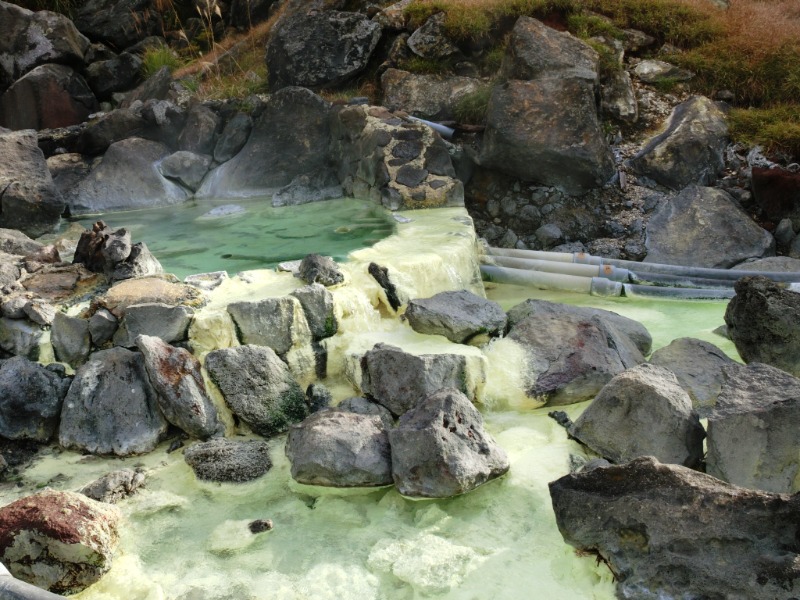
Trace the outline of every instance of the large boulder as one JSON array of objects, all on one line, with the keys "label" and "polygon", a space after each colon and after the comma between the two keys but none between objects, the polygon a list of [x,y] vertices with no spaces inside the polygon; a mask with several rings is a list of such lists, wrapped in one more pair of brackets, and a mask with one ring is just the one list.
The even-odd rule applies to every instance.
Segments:
[{"label": "large boulder", "polygon": [[362,392],[390,410],[396,416],[402,415],[440,389],[453,388],[466,393],[467,371],[467,357],[457,354],[435,354],[413,355],[393,346],[381,343],[376,345],[364,355],[362,362],[362,378],[360,385]]},{"label": "large boulder", "polygon": [[206,356],[205,366],[211,378],[218,387],[231,411],[255,432],[265,437],[286,431],[291,423],[299,422],[307,416],[308,410],[303,392],[286,365],[271,348],[251,345],[214,350]]},{"label": "large boulder", "polygon": [[285,450],[291,465],[291,475],[297,481],[305,484],[338,487],[366,487],[388,485],[392,483],[392,462],[388,434],[380,417],[353,413],[337,409],[328,409],[316,412],[301,423],[290,427]]},{"label": "large boulder", "polygon": [[736,346],[738,352],[745,362],[762,362],[779,368],[796,376],[800,376],[800,305],[800,295],[786,289],[764,277],[753,276],[740,279],[735,285],[735,295],[729,303],[725,313],[725,320],[729,336]]},{"label": "large boulder", "polygon": [[723,368],[724,383],[714,410],[708,419],[708,438],[707,473],[736,485],[782,493],[794,493],[800,490],[800,434],[797,424],[800,413],[800,380],[778,369],[759,363],[753,363],[745,367],[737,365]]},{"label": "large boulder", "polygon": [[586,445],[601,456],[615,463],[622,463],[641,456],[653,456],[662,462],[680,464],[690,467],[696,466],[703,456],[703,441],[705,434],[688,395],[680,386],[674,374],[662,367],[644,363],[627,370],[611,379],[602,389],[594,400],[569,429],[570,435]]},{"label": "large boulder", "polygon": [[774,254],[775,242],[771,234],[759,226],[739,207],[728,193],[718,188],[691,185],[660,206],[650,218],[646,228],[646,241],[647,255],[643,262],[660,263],[713,268],[728,268],[749,258],[757,258]]},{"label": "large boulder", "polygon": [[148,379],[142,355],[123,348],[113,348],[94,353],[88,362],[78,369],[63,404],[59,434],[59,442],[63,447],[85,451],[95,454],[111,454],[122,456],[151,452],[166,432],[168,424],[158,409],[156,393]]},{"label": "large boulder", "polygon": [[133,348],[139,335],[155,336],[169,343],[187,340],[189,326],[194,312],[192,308],[180,305],[175,306],[162,303],[143,303],[129,306],[125,309],[113,338],[114,345]]},{"label": "large boulder", "polygon": [[400,110],[420,118],[432,120],[453,120],[456,116],[456,108],[463,99],[479,91],[484,84],[478,79],[466,77],[410,73],[406,71],[390,68],[381,77],[381,86],[384,94],[383,104],[392,111]]},{"label": "large boulder", "polygon": [[604,467],[569,475],[550,483],[550,493],[559,530],[567,543],[602,560],[614,574],[618,598],[746,598],[750,600],[789,600],[795,596],[800,580],[796,539],[800,517],[800,498],[747,490],[724,483],[708,475],[677,465],[663,465],[651,457],[643,457],[623,465]]},{"label": "large boulder", "polygon": [[505,473],[509,468],[509,462],[505,452],[484,429],[481,415],[465,395],[454,389],[443,389],[431,395],[401,417],[396,427],[390,430],[389,436],[392,452],[392,475],[399,492],[405,496],[435,498],[449,497],[467,492]]},{"label": "large boulder", "polygon": [[128,52],[124,52],[117,56],[108,60],[94,62],[86,68],[86,80],[96,97],[102,100],[111,99],[113,93],[129,90],[138,84],[141,78],[143,62],[138,55]]},{"label": "large boulder", "polygon": [[431,16],[417,29],[409,37],[407,41],[408,48],[416,55],[425,58],[435,60],[446,59],[459,53],[458,47],[450,40],[445,31],[445,23],[446,15],[443,11]]},{"label": "large boulder", "polygon": [[159,162],[171,153],[169,149],[160,143],[133,137],[111,144],[101,161],[82,182],[75,187],[74,196],[69,198],[70,212],[74,215],[140,208],[175,205],[184,202],[188,197],[187,191],[162,176],[158,169]]},{"label": "large boulder", "polygon": [[737,364],[715,345],[698,339],[690,338],[677,338],[668,345],[654,352],[650,358],[651,363],[668,369],[673,372],[682,388],[689,394],[694,408],[702,419],[707,417],[713,409],[722,386],[723,380],[722,367]]},{"label": "large boulder", "polygon": [[253,120],[247,113],[236,113],[225,125],[216,143],[213,153],[214,160],[219,163],[223,163],[232,158],[242,149],[248,139],[253,126]]},{"label": "large boulder", "polygon": [[184,128],[179,137],[178,142],[179,150],[208,155],[214,151],[216,132],[220,124],[220,118],[214,111],[202,104],[195,104],[189,110]]},{"label": "large boulder", "polygon": [[800,172],[793,172],[776,165],[771,168],[753,166],[751,170],[751,182],[753,198],[762,211],[765,217],[776,223],[785,218],[790,219],[794,230],[800,230]]},{"label": "large boulder", "polygon": [[136,345],[143,354],[145,365],[150,381],[157,393],[157,400],[159,408],[169,422],[195,438],[204,439],[223,432],[216,408],[207,393],[199,361],[185,349],[173,347],[157,337],[140,335],[136,339]]},{"label": "large boulder", "polygon": [[488,105],[485,135],[479,159],[482,166],[494,169],[523,180],[556,187],[569,194],[579,194],[606,183],[614,173],[613,156],[603,134],[597,114],[593,83],[582,78],[552,76],[529,81],[511,80],[494,87]]},{"label": "large boulder", "polygon": [[77,31],[73,23],[64,15],[48,11],[34,12],[7,2],[0,2],[0,94],[16,80],[35,67],[48,63],[64,64],[76,67],[82,65],[85,54],[90,44],[89,40]]},{"label": "large boulder", "polygon": [[21,357],[13,357],[0,364],[0,436],[9,439],[30,439],[42,442],[48,442],[57,429],[63,401],[70,384],[70,380],[62,377],[55,371]]},{"label": "large boulder", "polygon": [[165,158],[159,166],[160,173],[168,178],[178,182],[185,187],[192,191],[196,191],[200,186],[204,177],[211,167],[212,159],[210,156],[187,151],[178,151]]},{"label": "large boulder", "polygon": [[76,27],[92,41],[105,43],[119,50],[127,48],[149,36],[156,35],[163,31],[161,12],[152,0],[90,0],[81,6],[74,20]]},{"label": "large boulder", "polygon": [[98,108],[97,100],[84,79],[70,67],[63,65],[47,64],[35,68],[16,81],[0,98],[0,127],[6,127],[14,130],[27,129],[50,129],[70,126],[82,123]]},{"label": "large boulder", "polygon": [[95,501],[79,493],[47,489],[34,495],[21,498],[0,509],[0,560],[15,577],[52,592],[70,594],[80,592],[100,579],[111,567],[119,538],[118,529],[121,516],[116,507]]},{"label": "large boulder", "polygon": [[55,187],[42,152],[38,147],[35,131],[22,131],[24,132],[0,133],[0,155],[3,159],[0,163],[0,226],[21,231],[31,237],[37,237],[54,229],[58,224],[65,205],[63,199]]},{"label": "large boulder", "polygon": [[314,283],[295,290],[290,294],[299,300],[313,337],[318,340],[334,336],[338,330],[338,321],[335,314],[332,294],[321,283]]},{"label": "large boulder", "polygon": [[257,440],[237,441],[224,438],[217,438],[193,445],[184,452],[184,458],[199,479],[207,481],[219,482],[240,483],[251,481],[265,474],[271,469],[272,465],[269,455],[269,444],[263,441]]},{"label": "large boulder", "polygon": [[696,96],[676,106],[669,118],[664,131],[653,138],[629,162],[635,172],[671,189],[679,190],[691,184],[702,185],[713,185],[724,166],[724,154],[728,137],[728,130],[724,114],[713,101],[701,96]]},{"label": "large boulder", "polygon": [[252,302],[248,301],[230,303],[227,308],[235,324],[242,343],[269,347],[278,354],[284,356],[294,347],[308,345],[311,341],[312,335],[300,301],[292,295]]},{"label": "large boulder", "polygon": [[198,196],[234,195],[238,196],[257,195],[288,185],[296,176],[330,171],[328,147],[330,142],[330,129],[329,120],[330,104],[312,92],[303,88],[292,87],[282,89],[271,95],[263,111],[254,124],[247,142],[237,155],[212,171],[198,191]]},{"label": "large boulder", "polygon": [[360,13],[334,11],[306,11],[296,13],[282,19],[273,27],[267,46],[266,60],[268,68],[269,88],[276,91],[287,86],[299,86],[311,88],[331,87],[346,82],[364,69],[380,38],[381,28],[379,24]]},{"label": "large boulder", "polygon": [[436,335],[442,335],[454,343],[482,344],[488,341],[489,336],[496,336],[504,333],[507,317],[500,305],[466,290],[439,293],[429,298],[414,299],[409,302],[405,314],[410,326],[417,332]]}]

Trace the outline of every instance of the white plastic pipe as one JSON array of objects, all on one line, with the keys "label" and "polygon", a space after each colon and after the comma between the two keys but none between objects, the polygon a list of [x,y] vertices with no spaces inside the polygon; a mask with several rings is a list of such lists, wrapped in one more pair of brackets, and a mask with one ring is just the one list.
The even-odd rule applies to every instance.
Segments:
[{"label": "white plastic pipe", "polygon": [[433,122],[423,119],[411,116],[408,116],[409,119],[422,123],[432,128],[444,138],[449,139],[455,134],[455,130],[442,124]]},{"label": "white plastic pipe", "polygon": [[482,265],[481,272],[485,280],[493,282],[528,286],[545,290],[554,290],[608,296],[619,296],[622,292],[622,284],[602,278],[596,278],[511,268],[498,266]]},{"label": "white plastic pipe", "polygon": [[592,265],[533,259],[504,256],[490,256],[486,259],[495,265],[513,268],[588,277],[604,277],[613,281],[630,282],[629,270],[615,267],[611,265]]}]

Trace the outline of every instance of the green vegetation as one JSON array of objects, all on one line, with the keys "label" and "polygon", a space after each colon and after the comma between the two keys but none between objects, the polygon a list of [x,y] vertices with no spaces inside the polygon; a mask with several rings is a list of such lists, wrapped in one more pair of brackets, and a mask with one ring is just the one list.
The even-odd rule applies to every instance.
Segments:
[{"label": "green vegetation", "polygon": [[788,104],[768,108],[734,109],[730,111],[728,117],[731,134],[734,139],[749,145],[760,145],[766,148],[769,153],[783,153],[796,157],[800,157],[800,104]]},{"label": "green vegetation", "polygon": [[459,100],[455,108],[455,115],[458,121],[462,123],[475,124],[480,124],[485,122],[486,113],[494,84],[490,83],[481,87],[474,92],[466,95]]},{"label": "green vegetation", "polygon": [[169,68],[170,72],[173,72],[182,66],[184,61],[172,50],[166,46],[156,46],[147,49],[142,56],[142,72],[145,78],[149,77],[165,66]]}]

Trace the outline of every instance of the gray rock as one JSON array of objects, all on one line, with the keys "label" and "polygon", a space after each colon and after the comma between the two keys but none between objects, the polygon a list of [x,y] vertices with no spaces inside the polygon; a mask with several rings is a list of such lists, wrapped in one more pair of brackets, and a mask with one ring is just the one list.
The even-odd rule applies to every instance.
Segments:
[{"label": "gray rock", "polygon": [[46,301],[41,299],[31,299],[23,305],[23,310],[27,318],[34,323],[40,326],[46,327],[51,325],[56,313],[56,308]]},{"label": "gray rock", "polygon": [[330,172],[324,172],[318,175],[298,175],[288,184],[280,189],[272,196],[272,207],[289,206],[294,206],[344,197],[343,189],[336,176]]},{"label": "gray rock", "polygon": [[759,258],[774,253],[775,242],[772,236],[758,225],[739,207],[728,193],[720,189],[691,185],[667,202],[660,205],[652,215],[646,227],[646,241],[647,255],[643,262],[681,265],[712,268],[728,268],[748,258]]},{"label": "gray rock", "polygon": [[202,155],[211,155],[214,149],[216,132],[220,124],[220,119],[216,113],[202,104],[195,104],[189,111],[184,128],[178,140],[178,146],[180,150]]},{"label": "gray rock", "polygon": [[782,288],[765,277],[753,276],[740,279],[735,285],[736,294],[730,301],[726,310],[725,317],[729,337],[734,343],[740,355],[745,362],[762,362],[784,370],[796,376],[800,375],[800,295],[796,293]]},{"label": "gray rock", "polygon": [[724,369],[725,382],[714,410],[708,420],[708,451],[706,467],[709,474],[735,485],[779,493],[794,493],[800,490],[800,434],[796,426],[800,413],[800,381],[778,369],[758,363],[753,363],[745,367],[737,365]]},{"label": "gray rock", "polygon": [[598,54],[590,45],[566,32],[557,31],[530,17],[520,17],[516,22],[510,36],[501,68],[501,74],[504,79],[531,80],[543,77],[576,78],[596,84],[598,79]]},{"label": "gray rock", "polygon": [[89,115],[97,110],[98,104],[91,90],[81,75],[64,65],[46,64],[32,70],[19,79],[0,96],[0,126],[15,130],[28,129],[54,129],[83,123]]},{"label": "gray rock", "polygon": [[385,344],[377,344],[362,358],[362,379],[360,386],[363,392],[399,417],[437,391],[444,388],[454,388],[462,392],[466,392],[466,360],[463,355],[451,354],[436,354],[414,355],[405,352],[399,348]]},{"label": "gray rock", "polygon": [[299,277],[308,284],[319,283],[325,286],[331,286],[344,282],[344,276],[336,263],[329,257],[316,254],[310,254],[304,257],[299,267]]},{"label": "gray rock", "polygon": [[415,54],[423,58],[436,59],[443,59],[454,55],[459,52],[458,48],[446,35],[444,25],[445,17],[445,13],[437,13],[428,18],[424,24],[412,33],[407,42],[408,48]]},{"label": "gray rock", "polygon": [[604,77],[601,87],[601,109],[604,114],[623,123],[635,123],[638,119],[638,104],[632,82],[629,73],[623,70],[616,70]]},{"label": "gray rock", "polygon": [[338,321],[335,315],[332,295],[321,283],[313,283],[304,287],[295,290],[290,294],[298,299],[302,307],[312,335],[317,340],[334,336],[338,330]]},{"label": "gray rock", "polygon": [[606,327],[614,329],[631,340],[642,355],[649,355],[652,344],[652,338],[646,327],[637,321],[607,310],[562,304],[541,300],[529,299],[511,308],[508,312],[509,329],[528,317],[539,317],[547,315],[558,316],[565,314],[572,314],[587,319],[595,317],[603,321]]},{"label": "gray rock", "polygon": [[498,303],[486,299],[466,290],[442,292],[429,298],[414,299],[409,302],[405,314],[410,326],[419,333],[441,335],[456,343],[479,345],[488,341],[489,337],[503,334],[506,326],[506,315]]},{"label": "gray rock", "polygon": [[299,300],[290,296],[270,298],[255,302],[236,302],[228,305],[227,310],[232,317],[237,328],[240,340],[244,344],[252,344],[269,347],[280,355],[285,355],[292,347],[308,345],[311,341],[311,332]]},{"label": "gray rock", "polygon": [[123,261],[129,257],[132,249],[132,241],[130,232],[123,228],[118,230],[110,232],[101,249],[101,253],[107,265],[112,266],[119,262]]},{"label": "gray rock", "polygon": [[159,143],[134,137],[111,144],[99,165],[93,168],[91,174],[75,188],[75,197],[70,199],[70,211],[73,215],[174,205],[184,202],[188,196],[187,192],[176,184],[165,179],[158,171],[157,166],[158,162],[170,153],[167,147]]},{"label": "gray rock", "polygon": [[673,82],[688,81],[694,77],[693,73],[666,62],[659,60],[643,60],[634,67],[633,72],[637,78],[646,83],[657,83],[667,81],[675,81]]},{"label": "gray rock", "polygon": [[388,435],[380,417],[357,414],[336,409],[327,409],[313,414],[302,422],[290,428],[285,449],[291,465],[291,476],[297,481],[305,484],[338,487],[366,487],[388,485],[392,483],[392,462]]},{"label": "gray rock", "polygon": [[[65,205],[63,199],[54,184],[42,152],[38,147],[35,132],[29,131],[0,133],[0,155],[3,159],[0,163],[0,187],[3,191],[0,201],[0,227],[18,230],[28,236],[37,237],[55,229],[58,224]],[[8,247],[7,242],[3,242],[3,252],[17,253],[18,246]]]},{"label": "gray rock", "polygon": [[193,309],[186,306],[173,306],[162,303],[144,303],[127,306],[113,338],[114,345],[132,348],[136,343],[138,335],[155,336],[168,343],[186,340],[190,323],[194,313]]},{"label": "gray rock", "polygon": [[265,190],[273,190],[289,184],[296,176],[304,174],[317,174],[332,170],[329,164],[330,125],[329,116],[331,105],[307,89],[292,87],[282,89],[271,95],[261,114],[256,120],[247,142],[237,155],[211,172],[197,194],[201,197],[240,196],[264,195]]},{"label": "gray rock", "polygon": [[388,431],[392,452],[392,475],[399,492],[404,495],[413,497],[444,498],[468,492],[508,471],[509,461],[505,453],[484,429],[481,415],[466,396],[454,389],[443,389],[431,395],[401,417],[396,427]]},{"label": "gray rock", "polygon": [[783,256],[775,256],[758,259],[748,260],[738,264],[731,269],[735,270],[761,271],[782,272],[800,272],[800,259]]},{"label": "gray rock", "polygon": [[115,281],[119,281],[127,279],[146,277],[163,273],[163,268],[159,262],[142,241],[132,245],[130,254],[125,260],[115,265],[113,272],[111,274],[111,279]]},{"label": "gray rock", "polygon": [[88,320],[89,324],[89,333],[93,344],[97,347],[101,347],[107,342],[111,340],[118,327],[118,319],[108,310],[101,308],[94,313]]},{"label": "gray rock", "polygon": [[713,185],[724,166],[724,155],[728,137],[728,130],[724,114],[710,99],[700,96],[696,96],[676,106],[669,118],[665,130],[648,141],[639,153],[628,161],[635,172],[671,189],[680,190],[690,184]]},{"label": "gray rock", "polygon": [[549,77],[530,81],[511,80],[494,88],[488,105],[486,128],[480,156],[480,164],[523,180],[556,187],[568,193],[577,195],[606,183],[614,173],[613,156],[604,136],[598,120],[592,83],[582,78]]},{"label": "gray rock", "polygon": [[78,153],[68,153],[51,156],[46,160],[48,168],[52,176],[54,185],[63,198],[69,198],[74,192],[75,187],[88,175],[91,170],[91,163],[89,159]]},{"label": "gray rock", "polygon": [[306,398],[310,413],[314,413],[327,408],[330,407],[333,401],[332,394],[324,384],[315,383],[308,386],[306,390]]},{"label": "gray rock", "polygon": [[773,233],[777,243],[782,246],[789,246],[795,238],[795,234],[791,219],[787,218],[784,218],[780,220]]},{"label": "gray rock", "polygon": [[253,122],[250,116],[245,113],[237,113],[226,124],[215,146],[213,154],[214,159],[219,163],[223,163],[232,158],[240,151],[247,141],[253,126]]},{"label": "gray rock", "polygon": [[69,387],[70,381],[38,364],[21,357],[13,357],[0,363],[0,436],[14,440],[27,439],[42,442],[48,442],[57,429],[63,401]]},{"label": "gray rock", "polygon": [[703,441],[705,434],[688,394],[681,388],[674,374],[663,367],[644,363],[613,377],[602,389],[594,400],[569,429],[570,434],[606,459],[616,463],[626,462],[641,456],[655,456],[659,461],[695,467],[703,457]]},{"label": "gray rock", "polygon": [[184,458],[199,479],[217,482],[241,483],[251,481],[266,474],[272,468],[272,463],[269,457],[269,446],[266,442],[257,440],[239,441],[230,440],[225,438],[216,438],[209,441],[196,444],[187,449],[184,453]]},{"label": "gray rock", "polygon": [[172,82],[172,77],[169,67],[164,66],[134,89],[125,95],[125,99],[120,104],[120,108],[125,109],[131,107],[134,103],[139,102],[146,103],[152,100],[162,101],[168,98]]},{"label": "gray rock", "polygon": [[140,82],[143,62],[139,56],[128,52],[124,52],[119,55],[108,60],[95,62],[89,65],[86,70],[86,80],[96,97],[102,100],[110,100],[113,93],[129,90]]},{"label": "gray rock", "polygon": [[91,345],[90,329],[89,320],[77,317],[71,317],[59,311],[55,315],[51,330],[51,339],[56,359],[70,365],[75,368],[85,363],[89,356]]},{"label": "gray rock", "polygon": [[[0,311],[3,317],[11,319],[24,319],[26,316],[24,310],[24,306],[29,301],[26,295],[19,293],[21,294],[7,295],[0,302]],[[18,272],[16,278],[12,281],[16,282],[19,276]]]},{"label": "gray rock", "polygon": [[383,103],[389,110],[395,111],[400,110],[417,117],[430,120],[451,120],[456,118],[456,108],[462,99],[480,90],[484,83],[475,78],[441,75],[417,74],[390,68],[381,77],[381,86],[384,94]]},{"label": "gray rock", "polygon": [[795,498],[737,488],[709,476],[678,465],[662,465],[650,456],[619,465],[568,475],[549,484],[557,526],[566,542],[578,549],[600,556],[615,575],[618,598],[746,598],[750,600],[788,600],[794,596],[800,574],[796,565],[795,525],[800,517],[800,506]]},{"label": "gray rock", "polygon": [[78,369],[63,404],[59,434],[59,442],[63,447],[85,451],[94,454],[112,454],[120,456],[147,453],[154,449],[166,431],[168,424],[158,409],[155,391],[148,380],[142,355],[123,348],[114,348],[92,353],[90,360]]},{"label": "gray rock", "polygon": [[150,36],[159,34],[163,29],[161,13],[151,0],[136,0],[124,2],[119,2],[115,0],[90,0],[81,6],[74,20],[76,27],[85,35],[93,40],[105,43],[118,50],[122,50]]},{"label": "gray rock", "polygon": [[423,168],[410,165],[402,165],[395,175],[395,181],[399,184],[412,188],[421,184],[428,176],[428,171]]},{"label": "gray rock", "polygon": [[183,185],[193,191],[198,189],[203,179],[211,167],[212,160],[210,156],[197,154],[187,151],[178,151],[165,158],[160,164],[159,167],[161,174],[168,178],[176,180]]},{"label": "gray rock", "polygon": [[231,411],[257,433],[264,436],[270,436],[287,430],[291,423],[298,422],[307,416],[308,410],[302,390],[290,373],[286,364],[268,347],[247,345],[213,351],[206,356],[205,366],[212,379],[219,388]]},{"label": "gray rock", "polygon": [[267,46],[266,60],[269,73],[269,88],[276,91],[287,86],[299,86],[313,88],[337,86],[351,79],[365,68],[380,38],[381,26],[364,15],[351,12],[331,11],[307,12],[303,11],[284,17],[273,28]]},{"label": "gray rock", "polygon": [[108,473],[83,487],[77,491],[95,501],[113,504],[134,494],[139,488],[143,487],[146,479],[143,471],[125,468]]},{"label": "gray rock", "polygon": [[715,406],[723,381],[722,368],[736,363],[717,347],[707,342],[692,338],[679,338],[672,341],[669,345],[654,352],[650,358],[651,363],[668,369],[675,374],[681,387],[689,394],[694,408],[702,419],[707,417]]},{"label": "gray rock", "polygon": [[32,360],[38,360],[40,353],[40,345],[43,335],[42,329],[26,320],[18,320],[5,317],[0,318],[0,349],[11,355],[22,356]]},{"label": "gray rock", "polygon": [[[93,120],[88,124],[82,134],[78,147],[71,151],[79,151],[94,155],[103,153],[114,143],[132,137],[141,135],[147,128],[147,123],[140,112],[127,109],[118,109],[104,114]],[[70,202],[77,201],[77,184],[66,197]]]},{"label": "gray rock", "polygon": [[158,407],[169,422],[195,438],[204,439],[223,433],[224,429],[218,417],[217,410],[207,393],[199,361],[187,350],[170,346],[158,337],[139,335],[135,341],[144,358],[145,367],[150,381],[157,394]]},{"label": "gray rock", "polygon": [[[4,229],[0,228],[0,252],[16,255],[25,256],[39,251],[43,248],[42,244],[32,239],[22,232],[14,229]],[[8,156],[4,154],[4,159]]]},{"label": "gray rock", "polygon": [[340,410],[363,415],[378,416],[387,430],[394,426],[394,418],[389,410],[383,406],[364,397],[351,397],[340,402],[336,407]]}]

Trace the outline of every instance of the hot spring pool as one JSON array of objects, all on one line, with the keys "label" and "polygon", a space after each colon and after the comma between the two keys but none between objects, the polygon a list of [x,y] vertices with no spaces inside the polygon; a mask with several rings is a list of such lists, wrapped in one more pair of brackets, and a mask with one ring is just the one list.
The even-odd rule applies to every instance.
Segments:
[{"label": "hot spring pool", "polygon": [[88,229],[100,218],[114,229],[124,227],[131,231],[133,242],[144,241],[166,270],[181,278],[191,274],[224,270],[231,275],[244,270],[275,267],[279,262],[300,259],[310,253],[324,254],[341,261],[350,251],[369,246],[393,233],[395,225],[390,213],[370,201],[342,199],[302,205],[272,208],[269,198],[194,200],[177,206],[82,217],[76,221]]}]

